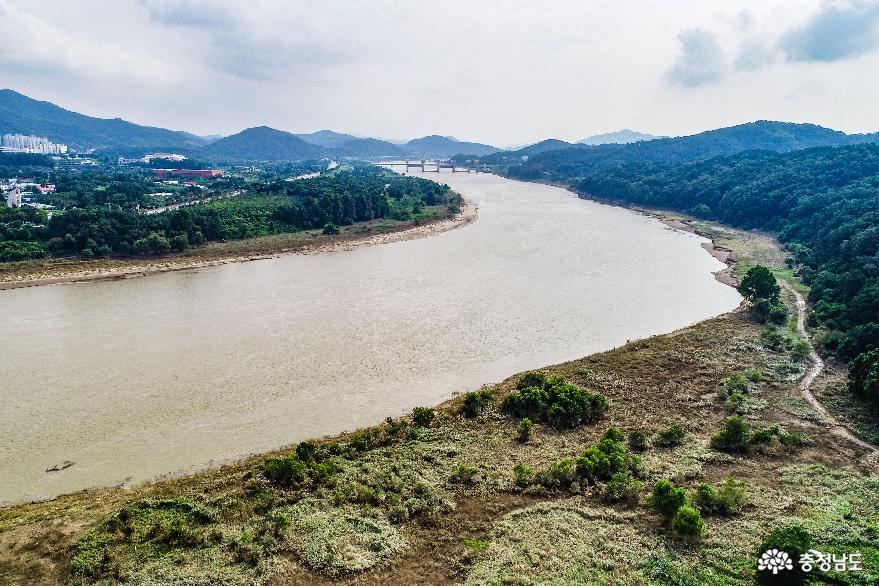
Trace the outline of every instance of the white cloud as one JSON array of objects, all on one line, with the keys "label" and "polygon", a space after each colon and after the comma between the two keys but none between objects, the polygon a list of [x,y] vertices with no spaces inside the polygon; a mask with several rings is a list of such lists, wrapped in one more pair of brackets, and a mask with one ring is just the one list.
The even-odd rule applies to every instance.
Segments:
[{"label": "white cloud", "polygon": [[153,58],[149,53],[142,51],[132,51],[109,43],[91,40],[51,24],[31,14],[19,11],[5,0],[0,0],[0,36],[2,40],[1,63],[37,69],[52,69],[89,78],[123,78],[158,84],[172,82],[175,68]]},{"label": "white cloud", "polygon": [[671,83],[685,87],[693,87],[705,85],[719,80],[728,68],[727,59],[716,35],[703,29],[687,29],[678,35],[681,51],[674,63],[666,73],[666,77]]},{"label": "white cloud", "polygon": [[831,62],[860,56],[879,47],[879,3],[874,0],[854,0],[838,2],[826,2],[804,25],[793,28],[782,35],[778,45],[790,61],[801,62]]},{"label": "white cloud", "polygon": [[441,4],[390,0],[131,0],[0,0],[0,34],[5,39],[0,56],[0,85],[92,115],[112,116],[205,134],[228,133],[263,124],[295,132],[329,128],[358,134],[404,138],[435,133],[498,144],[514,144],[551,137],[572,140],[625,127],[657,134],[679,134],[752,119],[795,116],[858,131],[879,127],[879,112],[870,99],[879,89],[869,73],[879,66],[876,51],[830,62],[789,61],[778,41],[786,32],[802,29],[827,7],[818,0],[739,0],[724,3],[693,0],[593,0],[589,2],[514,0],[448,0]]}]

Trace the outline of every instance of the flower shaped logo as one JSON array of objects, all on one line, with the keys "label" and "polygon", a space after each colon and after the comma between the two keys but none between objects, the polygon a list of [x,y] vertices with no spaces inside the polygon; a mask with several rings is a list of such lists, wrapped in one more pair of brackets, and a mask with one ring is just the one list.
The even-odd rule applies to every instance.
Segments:
[{"label": "flower shaped logo", "polygon": [[771,570],[773,574],[777,574],[780,570],[791,570],[793,567],[792,561],[786,552],[775,549],[771,549],[764,552],[758,561],[758,570],[764,571]]}]

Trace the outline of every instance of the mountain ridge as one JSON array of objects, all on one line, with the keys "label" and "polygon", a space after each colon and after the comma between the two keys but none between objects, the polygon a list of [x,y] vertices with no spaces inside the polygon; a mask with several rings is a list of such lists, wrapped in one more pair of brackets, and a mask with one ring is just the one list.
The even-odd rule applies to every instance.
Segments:
[{"label": "mountain ridge", "polygon": [[68,145],[74,149],[87,150],[104,147],[132,147],[191,148],[203,146],[207,141],[191,133],[137,124],[117,118],[101,118],[89,116],[68,110],[50,102],[37,100],[10,89],[0,89],[0,133],[24,134],[48,137],[52,141]]}]

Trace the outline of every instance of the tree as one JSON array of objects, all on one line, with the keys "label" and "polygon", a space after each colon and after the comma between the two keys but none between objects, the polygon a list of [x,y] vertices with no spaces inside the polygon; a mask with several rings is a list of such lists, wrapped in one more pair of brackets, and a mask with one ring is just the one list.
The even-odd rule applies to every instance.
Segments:
[{"label": "tree", "polygon": [[766,555],[770,556],[773,550],[777,551],[779,555],[784,552],[791,563],[791,568],[775,573],[768,569],[758,571],[757,578],[758,583],[765,584],[793,585],[804,584],[808,575],[803,570],[798,562],[800,557],[812,548],[812,539],[810,533],[801,525],[795,523],[773,529],[760,545],[756,553],[759,560]]},{"label": "tree", "polygon": [[668,480],[662,479],[656,483],[649,498],[649,503],[652,508],[663,517],[667,519],[673,518],[680,508],[686,504],[687,500],[686,491],[682,488],[678,487]]},{"label": "tree", "polygon": [[850,391],[854,394],[871,401],[879,407],[879,349],[868,352],[862,353],[852,360],[849,366],[849,381],[848,386]]},{"label": "tree", "polygon": [[729,451],[742,451],[746,449],[751,439],[750,428],[747,422],[738,416],[731,416],[726,420],[723,428],[710,439],[711,447],[718,450]]},{"label": "tree", "polygon": [[415,407],[412,412],[413,421],[417,427],[429,427],[436,414],[433,409],[422,407]]},{"label": "tree", "polygon": [[675,532],[681,535],[688,537],[698,538],[702,536],[704,532],[704,522],[699,511],[686,505],[679,508],[675,514],[672,523],[672,527]]},{"label": "tree", "polygon": [[147,241],[149,251],[155,254],[163,254],[169,252],[171,249],[171,245],[168,239],[160,232],[153,232],[148,236]]},{"label": "tree", "polygon": [[753,302],[759,299],[766,299],[774,303],[778,301],[780,294],[780,288],[775,277],[769,269],[764,266],[759,265],[750,268],[743,279],[739,288],[743,295],[749,300]]}]

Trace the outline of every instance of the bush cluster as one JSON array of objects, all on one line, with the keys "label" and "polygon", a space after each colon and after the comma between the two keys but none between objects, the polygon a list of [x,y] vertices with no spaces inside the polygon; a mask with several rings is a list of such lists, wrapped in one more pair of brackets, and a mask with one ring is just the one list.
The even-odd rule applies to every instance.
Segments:
[{"label": "bush cluster", "polygon": [[741,293],[751,302],[751,314],[762,323],[768,322],[780,325],[785,324],[788,318],[788,308],[780,300],[780,288],[775,277],[768,268],[759,265],[750,268],[743,279],[739,288]]},{"label": "bush cluster", "polygon": [[532,431],[533,423],[528,417],[522,419],[519,423],[517,427],[517,439],[522,442],[526,442],[530,439]]},{"label": "bush cluster", "polygon": [[618,475],[615,485],[610,490],[610,500],[630,499],[635,486],[630,478],[642,475],[640,458],[628,453],[625,446],[622,433],[616,428],[609,427],[598,443],[589,447],[577,458],[565,458],[553,463],[536,475],[536,481],[548,488],[554,489],[571,487],[575,482],[594,484],[611,481]]},{"label": "bush cluster", "polygon": [[764,446],[771,445],[776,439],[781,446],[796,446],[807,440],[802,434],[786,432],[776,425],[752,432],[749,424],[739,416],[731,416],[725,421],[722,429],[711,437],[710,445],[714,449],[731,452],[744,452],[751,446]]},{"label": "bush cluster", "polygon": [[693,502],[703,515],[731,515],[739,512],[747,501],[747,483],[729,477],[717,488],[707,484],[699,484],[696,488],[692,497]]},{"label": "bush cluster", "polygon": [[415,407],[412,412],[413,423],[419,427],[429,427],[435,416],[434,410],[430,408],[420,407]]},{"label": "bush cluster", "polygon": [[875,408],[879,409],[879,348],[859,355],[849,363],[849,381],[848,386],[850,391],[854,394],[872,403]]},{"label": "bush cluster", "polygon": [[803,571],[799,563],[800,557],[812,548],[812,536],[806,528],[796,522],[774,528],[758,547],[756,553],[757,557],[770,550],[774,549],[785,552],[790,556],[793,568],[777,574],[767,571],[757,572],[757,582],[762,584],[795,585],[806,583],[810,575]]},{"label": "bush cluster", "polygon": [[629,448],[634,451],[641,452],[645,451],[649,447],[647,436],[643,431],[631,431],[628,438]]},{"label": "bush cluster", "polygon": [[476,417],[485,411],[493,402],[493,392],[489,389],[483,389],[483,390],[472,392],[465,394],[461,412],[465,417],[470,418]]},{"label": "bush cluster", "polygon": [[685,430],[679,424],[674,424],[665,430],[659,432],[658,437],[655,444],[664,447],[673,447],[681,444],[686,434]]},{"label": "bush cluster", "polygon": [[575,427],[581,424],[592,422],[600,418],[608,408],[608,403],[605,397],[598,393],[591,393],[557,378],[546,379],[541,373],[528,373],[523,377],[516,390],[505,398],[502,405],[503,410],[511,415],[546,422],[557,428]]},{"label": "bush cluster", "polygon": [[673,530],[684,537],[699,538],[704,534],[704,522],[699,511],[687,505],[687,495],[685,490],[668,480],[663,479],[656,482],[648,501],[651,507],[661,516],[670,523]]}]

